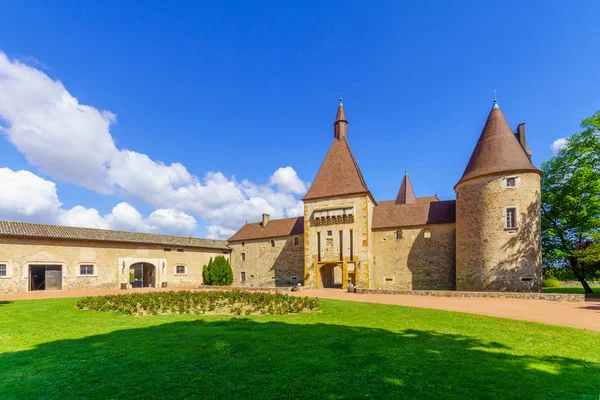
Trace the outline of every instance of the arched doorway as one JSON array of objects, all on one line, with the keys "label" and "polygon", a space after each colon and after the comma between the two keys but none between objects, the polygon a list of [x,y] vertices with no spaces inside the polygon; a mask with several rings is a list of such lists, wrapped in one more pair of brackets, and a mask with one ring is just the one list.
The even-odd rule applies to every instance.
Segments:
[{"label": "arched doorway", "polygon": [[342,281],[343,273],[341,265],[337,264],[325,264],[320,269],[321,282],[323,288],[342,288]]},{"label": "arched doorway", "polygon": [[132,288],[151,287],[155,287],[156,281],[156,268],[153,264],[145,262],[141,262],[139,263],[135,263],[130,266],[129,282]]}]

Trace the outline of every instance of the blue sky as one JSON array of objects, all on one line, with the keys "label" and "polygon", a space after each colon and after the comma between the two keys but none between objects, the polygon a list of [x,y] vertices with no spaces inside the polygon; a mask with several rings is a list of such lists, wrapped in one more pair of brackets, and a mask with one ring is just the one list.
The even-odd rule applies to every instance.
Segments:
[{"label": "blue sky", "polygon": [[[0,217],[45,222],[77,223],[105,227],[169,232],[224,237],[241,221],[258,219],[265,208],[277,216],[293,216],[303,183],[312,181],[331,142],[339,88],[343,90],[351,146],[373,195],[381,201],[395,197],[406,164],[418,197],[438,193],[442,199],[454,199],[453,186],[461,176],[491,106],[495,88],[500,106],[512,127],[524,121],[536,166],[552,156],[551,143],[578,130],[580,120],[600,109],[599,2],[448,2],[186,2],[105,2],[101,3],[20,1],[3,4],[0,45],[10,64],[23,63],[61,85],[80,104],[117,115],[106,131],[119,151],[131,150],[167,167],[179,162],[192,178],[174,178],[172,169],[160,169],[172,179],[164,184],[175,191],[197,179],[202,187],[200,197],[174,201],[175,195],[157,201],[140,182],[110,183],[108,190],[81,183],[87,169],[66,157],[60,168],[32,155],[34,151],[54,152],[54,148],[32,149],[32,143],[18,145],[20,134],[14,126],[32,123],[37,108],[49,103],[33,96],[18,100],[19,112],[9,105],[25,89],[0,87],[5,94],[5,109],[0,109],[5,133],[0,140],[0,165],[14,173],[25,170],[55,185],[58,201],[52,211],[16,210],[17,199],[0,199]],[[156,218],[141,225],[116,223],[110,211],[124,201],[146,219],[156,209],[174,209],[193,217],[197,224],[182,231],[158,223]],[[60,147],[66,131],[71,133],[70,143],[85,135],[88,152],[96,149],[88,125],[61,127],[69,118],[59,119],[50,134],[45,127],[54,125],[52,112],[39,122],[38,135],[60,135],[53,143]],[[60,219],[51,214],[78,206],[95,211],[102,219]],[[219,172],[225,177],[224,188],[238,187],[240,194],[214,195],[222,187],[205,180],[207,172]],[[6,172],[5,179],[13,179],[18,194],[24,177]],[[290,166],[298,177],[288,171],[273,180],[276,170]],[[199,208],[188,203],[213,200]],[[45,90],[33,85],[35,93]]]}]

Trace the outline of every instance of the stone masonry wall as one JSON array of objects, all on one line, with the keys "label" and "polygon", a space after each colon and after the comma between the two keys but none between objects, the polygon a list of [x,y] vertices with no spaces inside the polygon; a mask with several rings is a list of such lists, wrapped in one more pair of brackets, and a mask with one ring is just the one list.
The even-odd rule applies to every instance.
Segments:
[{"label": "stone masonry wall", "polygon": [[[233,286],[258,287],[289,286],[304,282],[303,276],[304,272],[303,264],[304,256],[303,235],[297,235],[254,240],[242,242],[229,242],[232,249],[231,262],[234,278]],[[245,281],[241,281],[243,271],[245,275]],[[298,237],[298,246],[294,243]],[[245,254],[245,261],[243,260],[242,254]],[[270,243],[274,240],[275,247]]]},{"label": "stone masonry wall", "polygon": [[[372,283],[371,272],[371,227],[373,204],[370,198],[364,194],[360,196],[343,196],[332,198],[308,201],[304,205],[304,245],[305,249],[304,266],[304,277],[305,285],[314,286],[318,288],[322,287],[322,282],[317,282],[317,276],[322,278],[320,270],[328,264],[334,264],[346,268],[342,285],[347,285],[348,274],[353,277],[355,283],[369,288]],[[313,216],[315,211],[353,207],[353,222],[318,225],[314,223]],[[340,231],[342,231],[343,260],[340,260]],[[320,233],[321,247],[320,262],[318,252],[317,233]],[[350,259],[350,231],[352,231],[352,238],[353,246],[352,253],[353,259]]]},{"label": "stone masonry wall", "polygon": [[[9,277],[0,277],[0,293],[16,293],[29,291],[29,265],[62,265],[62,290],[120,289],[121,283],[129,283],[129,267],[136,262],[145,262],[154,265],[156,269],[156,286],[160,286],[165,281],[169,287],[193,288],[202,285],[202,267],[207,264],[209,259],[221,255],[230,258],[223,250],[191,248],[178,248],[184,251],[179,253],[176,246],[169,252],[164,250],[168,246],[121,243],[112,243],[48,239],[14,238],[2,237],[0,241],[0,264],[8,264]],[[79,276],[79,268],[80,264],[93,264],[95,274],[91,276]],[[176,265],[186,266],[185,274],[176,274]]]},{"label": "stone masonry wall", "polygon": [[[464,182],[457,187],[456,244],[457,242],[456,259],[457,290],[472,291],[541,291],[541,226],[540,203],[540,175],[533,173],[516,173],[511,174],[488,176]],[[505,229],[506,207],[517,207],[517,230]],[[506,177],[516,177],[517,187],[506,187]]]},{"label": "stone masonry wall", "polygon": [[[455,286],[455,224],[438,224],[425,226],[400,228],[389,230],[377,230],[373,231],[372,239],[374,248],[373,261],[373,287],[387,289],[420,290],[430,289],[443,290],[453,290]],[[424,234],[426,228],[431,230],[431,238],[426,238]],[[401,231],[401,238],[397,239],[396,232]]]},{"label": "stone masonry wall", "polygon": [[427,296],[438,297],[458,297],[481,298],[501,298],[530,299],[554,301],[585,302],[585,295],[581,294],[553,293],[530,293],[508,292],[482,292],[478,291],[474,292],[466,291],[423,290],[403,290],[381,289],[370,289],[358,288],[354,291],[359,294],[384,294],[407,295]]}]

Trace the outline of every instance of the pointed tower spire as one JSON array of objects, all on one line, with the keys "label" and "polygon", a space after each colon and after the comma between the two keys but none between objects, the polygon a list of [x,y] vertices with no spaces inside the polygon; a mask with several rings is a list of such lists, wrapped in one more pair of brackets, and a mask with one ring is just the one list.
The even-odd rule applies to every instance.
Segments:
[{"label": "pointed tower spire", "polygon": [[346,195],[353,195],[364,194],[369,196],[375,205],[377,204],[369,190],[363,176],[346,139],[347,129],[347,122],[341,99],[334,124],[334,129],[335,137],[321,166],[307,193],[302,199],[303,201]]},{"label": "pointed tower spire", "polygon": [[483,129],[463,175],[457,185],[464,181],[483,176],[509,172],[529,172],[542,173],[531,162],[526,152],[511,129],[498,105],[495,99],[493,105]]},{"label": "pointed tower spire", "polygon": [[334,122],[334,136],[336,139],[340,139],[344,138],[347,139],[348,123],[346,119],[345,113],[342,101],[343,100],[340,96],[340,101],[337,112],[335,121]]},{"label": "pointed tower spire", "polygon": [[409,176],[406,170],[396,199],[395,204],[416,204],[416,198]]}]

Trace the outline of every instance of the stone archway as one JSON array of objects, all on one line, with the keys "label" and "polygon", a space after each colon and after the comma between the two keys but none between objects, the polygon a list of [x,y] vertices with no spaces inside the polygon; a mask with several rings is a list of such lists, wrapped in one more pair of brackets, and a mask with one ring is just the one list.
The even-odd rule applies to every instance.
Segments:
[{"label": "stone archway", "polygon": [[147,262],[139,262],[132,264],[129,268],[129,282],[132,288],[152,287],[156,287],[156,277],[157,269],[155,265],[151,263]]},{"label": "stone archway", "polygon": [[321,288],[342,288],[343,272],[342,265],[338,264],[326,264],[320,267]]}]

